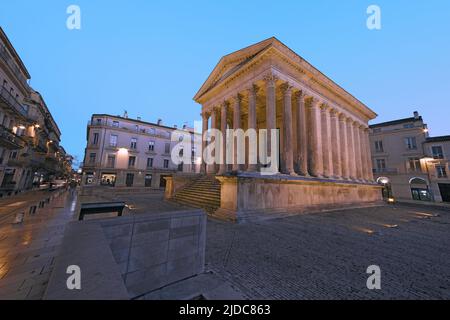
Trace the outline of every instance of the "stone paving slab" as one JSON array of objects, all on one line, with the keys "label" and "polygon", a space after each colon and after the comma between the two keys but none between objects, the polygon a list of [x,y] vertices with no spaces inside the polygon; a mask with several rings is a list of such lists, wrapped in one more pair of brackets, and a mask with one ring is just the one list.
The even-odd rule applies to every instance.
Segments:
[{"label": "stone paving slab", "polygon": [[[73,209],[76,202],[76,196],[66,193],[56,198],[32,215],[27,212],[23,223],[16,225],[9,223],[0,224],[0,299],[42,299],[54,264],[55,258],[58,254],[66,224],[73,219],[75,213]],[[8,201],[14,201],[11,197]],[[36,201],[33,197],[30,201]]]},{"label": "stone paving slab", "polygon": [[[206,268],[214,271],[237,286],[252,299],[450,299],[450,251],[448,247],[450,240],[450,212],[443,210],[405,207],[401,206],[391,206],[363,209],[345,210],[319,214],[302,215],[265,222],[237,225],[209,220],[207,236]],[[374,264],[380,266],[382,274],[382,289],[373,291],[366,288],[367,277],[366,270],[368,266]]]}]

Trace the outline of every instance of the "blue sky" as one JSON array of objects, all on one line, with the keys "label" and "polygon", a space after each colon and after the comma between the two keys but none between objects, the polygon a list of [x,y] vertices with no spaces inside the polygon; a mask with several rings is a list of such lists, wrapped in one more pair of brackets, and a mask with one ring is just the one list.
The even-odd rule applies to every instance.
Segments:
[{"label": "blue sky", "polygon": [[[416,109],[425,117],[433,135],[448,135],[450,88],[450,1],[358,0],[278,1],[152,1],[50,0],[30,1],[1,1],[0,22],[32,75],[31,85],[42,93],[62,132],[62,143],[68,152],[82,159],[85,145],[86,124],[92,113],[122,114],[125,108],[131,117],[141,116],[146,121],[156,121],[159,117],[168,125],[199,120],[200,106],[191,100],[221,56],[269,37],[275,36],[379,114],[376,122],[411,116]],[[380,5],[382,16],[382,30],[369,31],[366,26],[366,8],[372,4]],[[66,9],[71,3],[81,7],[81,30],[67,30],[66,25]]]}]

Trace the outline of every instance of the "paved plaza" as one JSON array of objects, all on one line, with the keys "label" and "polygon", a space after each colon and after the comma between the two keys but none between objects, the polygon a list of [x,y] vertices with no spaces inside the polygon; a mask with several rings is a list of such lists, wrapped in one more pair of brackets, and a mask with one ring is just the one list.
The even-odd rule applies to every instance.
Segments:
[{"label": "paved plaza", "polygon": [[[207,232],[207,269],[216,271],[236,285],[251,298],[256,299],[416,299],[450,299],[450,212],[445,208],[440,210],[420,207],[394,206],[337,211],[326,213],[303,215],[251,224],[235,225],[213,221],[209,222]],[[381,290],[367,290],[366,283],[368,276],[365,271],[369,265],[378,265],[381,269]]]},{"label": "paved plaza", "polygon": [[[207,225],[206,272],[215,278],[206,277],[207,281],[214,279],[215,287],[222,281],[249,299],[430,299],[450,299],[450,213],[448,208],[398,205],[293,216],[279,219],[241,224],[232,224],[210,219]],[[66,223],[74,218],[77,199],[75,195],[65,194],[34,216],[27,215],[23,224],[18,226],[7,223],[0,224],[0,299],[42,299]],[[155,193],[151,195],[134,195],[120,197],[132,207],[127,214],[139,214],[145,212],[166,212],[180,209],[183,207],[162,201],[162,194]],[[381,269],[381,290],[368,290],[366,286],[367,277],[366,270],[369,265],[378,265]]]},{"label": "paved plaza", "polygon": [[[7,211],[3,205],[2,215],[3,219],[0,225],[0,299],[42,299],[53,267],[54,260],[58,253],[58,249],[62,241],[66,223],[74,219],[76,204],[76,194],[72,195],[67,192],[55,198],[43,208],[37,210],[34,215],[30,215],[27,209],[23,223],[16,225],[11,223],[16,206],[12,206]],[[49,194],[34,194],[26,199],[19,198],[14,202],[14,198],[4,199],[5,203],[20,203],[20,208],[27,204],[32,204]]]}]

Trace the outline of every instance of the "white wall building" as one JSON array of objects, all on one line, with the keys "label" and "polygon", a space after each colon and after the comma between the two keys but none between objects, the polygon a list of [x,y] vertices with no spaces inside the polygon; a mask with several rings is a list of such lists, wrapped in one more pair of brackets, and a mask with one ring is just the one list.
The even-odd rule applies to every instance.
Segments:
[{"label": "white wall building", "polygon": [[[200,167],[196,148],[192,143],[190,162],[180,165],[173,162],[171,158],[172,149],[178,142],[171,141],[172,133],[178,128],[165,126],[160,119],[157,123],[146,122],[139,119],[132,119],[127,116],[116,116],[104,114],[94,114],[88,124],[87,129],[87,146],[85,150],[82,185],[100,185],[110,187],[137,187],[160,188],[165,187],[165,177],[177,172],[199,173]],[[193,140],[194,134],[193,129],[184,126],[179,130],[186,130]]]}]

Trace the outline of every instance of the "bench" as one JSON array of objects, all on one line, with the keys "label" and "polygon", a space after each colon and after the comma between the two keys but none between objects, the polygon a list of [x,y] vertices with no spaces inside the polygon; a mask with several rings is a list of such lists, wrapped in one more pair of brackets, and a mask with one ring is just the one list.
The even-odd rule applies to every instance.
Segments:
[{"label": "bench", "polygon": [[96,214],[116,212],[118,213],[118,216],[122,216],[123,210],[125,206],[125,202],[106,202],[102,203],[87,203],[81,204],[79,219],[80,221],[84,219],[85,214]]}]

